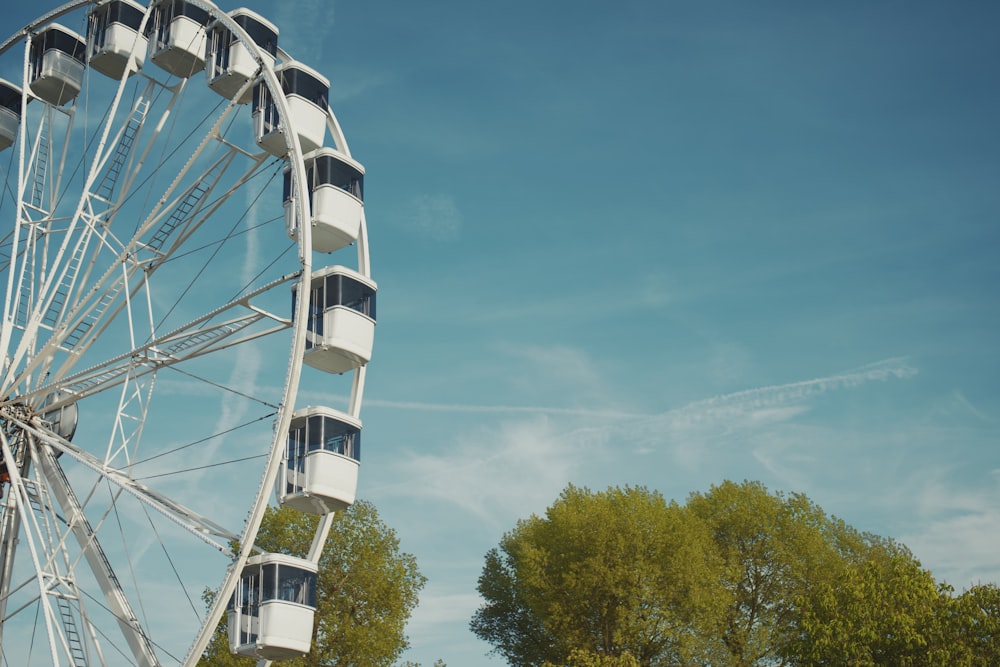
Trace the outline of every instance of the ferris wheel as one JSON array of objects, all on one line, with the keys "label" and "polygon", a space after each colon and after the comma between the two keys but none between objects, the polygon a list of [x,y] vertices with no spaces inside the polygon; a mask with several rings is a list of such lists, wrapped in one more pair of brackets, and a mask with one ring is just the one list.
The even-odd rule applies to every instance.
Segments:
[{"label": "ferris wheel", "polygon": [[[371,276],[363,200],[364,167],[354,159],[328,101],[330,81],[280,47],[278,26],[244,8],[228,11],[204,0],[73,0],[43,15],[0,44],[0,318],[0,665],[195,665],[222,619],[226,620],[231,651],[265,661],[307,653],[312,632],[317,564],[335,512],[354,503],[360,457],[361,403],[374,337],[376,285]],[[254,545],[263,515],[271,501],[322,517],[306,557],[263,552]]]}]

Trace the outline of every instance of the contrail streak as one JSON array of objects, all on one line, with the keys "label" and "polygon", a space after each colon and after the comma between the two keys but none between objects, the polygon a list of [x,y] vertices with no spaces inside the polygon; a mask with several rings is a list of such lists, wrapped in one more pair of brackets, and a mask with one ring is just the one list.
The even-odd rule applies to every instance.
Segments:
[{"label": "contrail streak", "polygon": [[810,396],[838,389],[855,387],[868,382],[911,378],[918,371],[909,365],[905,356],[883,360],[834,375],[789,383],[751,388],[696,401],[659,413],[649,414],[615,410],[530,406],[437,403],[372,399],[366,400],[366,407],[373,407],[431,412],[537,414],[584,416],[623,420],[654,419],[671,415],[688,417],[763,409],[798,401]]}]

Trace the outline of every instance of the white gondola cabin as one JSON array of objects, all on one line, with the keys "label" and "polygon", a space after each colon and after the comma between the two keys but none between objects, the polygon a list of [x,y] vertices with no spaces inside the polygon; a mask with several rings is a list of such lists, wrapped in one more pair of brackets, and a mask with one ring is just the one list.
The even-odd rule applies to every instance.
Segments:
[{"label": "white gondola cabin", "polygon": [[21,88],[5,80],[0,79],[0,150],[6,149],[14,143],[18,134],[22,112],[22,106],[23,92]]},{"label": "white gondola cabin", "polygon": [[[364,168],[358,163],[332,148],[323,147],[304,155],[310,204],[312,231],[312,249],[319,252],[329,253],[352,244],[359,238],[363,209],[363,190]],[[297,240],[299,227],[296,202],[291,182],[291,169],[287,166],[284,173],[284,204],[286,228],[290,237]]]},{"label": "white gondola cabin", "polygon": [[[88,15],[88,62],[93,69],[113,79],[120,79],[127,71],[130,76],[138,71],[143,65],[148,47],[148,38],[139,32],[146,8],[134,0],[115,0],[96,7]],[[131,67],[129,67],[129,57],[135,55]]]},{"label": "white gondola cabin", "polygon": [[[277,66],[274,70],[286,99],[290,112],[294,118],[293,126],[298,129],[298,136],[303,154],[320,147],[323,143],[326,127],[330,81],[315,70],[295,61],[290,61]],[[285,132],[287,125],[280,117],[278,106],[272,98],[270,91],[259,78],[254,86],[253,99],[253,111],[255,140],[261,148],[278,157],[283,157],[288,151]]]},{"label": "white gondola cabin", "polygon": [[285,482],[279,499],[282,505],[307,513],[324,514],[345,509],[355,502],[360,460],[360,439],[361,423],[345,414],[327,407],[311,406],[293,413],[290,425],[286,453],[280,478]]},{"label": "white gondola cabin", "polygon": [[[224,97],[233,101],[239,95],[238,103],[245,104],[251,100],[253,89],[248,84],[258,73],[260,66],[254,54],[219,20],[209,25],[206,58],[206,74],[209,87]],[[239,8],[228,14],[246,32],[261,50],[263,56],[273,64],[277,54],[278,28],[256,13],[244,8]]]},{"label": "white gondola cabin", "polygon": [[41,411],[41,419],[46,427],[61,438],[71,441],[77,430],[79,414],[77,404],[68,393],[61,391],[56,391],[46,397],[42,404]]},{"label": "white gondola cabin", "polygon": [[316,602],[316,581],[317,565],[310,561],[282,554],[267,553],[248,558],[227,611],[227,621],[231,652],[239,655],[268,660],[282,660],[306,654],[310,649]]},{"label": "white gondola cabin", "polygon": [[30,45],[30,64],[29,86],[32,93],[40,99],[54,106],[60,106],[74,99],[80,92],[85,70],[86,42],[79,34],[53,22],[33,36]]},{"label": "white gondola cabin", "polygon": [[[355,271],[342,266],[330,266],[312,273],[308,310],[308,317],[306,337],[306,349],[303,360],[308,366],[331,373],[342,373],[364,366],[370,360],[374,341],[376,284],[368,278]],[[297,284],[293,289],[293,313],[297,296]]]},{"label": "white gondola cabin", "polygon": [[186,79],[205,68],[206,26],[210,18],[207,11],[185,0],[160,0],[151,7],[152,14],[147,22],[146,34],[150,41],[149,46],[150,58],[158,66],[169,73]]}]

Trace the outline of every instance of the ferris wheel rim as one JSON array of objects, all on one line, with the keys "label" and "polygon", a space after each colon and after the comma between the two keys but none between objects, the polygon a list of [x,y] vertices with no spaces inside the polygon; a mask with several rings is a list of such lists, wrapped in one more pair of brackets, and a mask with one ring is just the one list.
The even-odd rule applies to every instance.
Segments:
[{"label": "ferris wheel rim", "polygon": [[[196,662],[214,628],[218,610],[234,587],[242,565],[250,555],[259,526],[276,478],[281,450],[298,391],[305,337],[307,301],[299,298],[291,321],[292,337],[285,380],[278,405],[269,456],[249,517],[240,536],[240,551],[224,576],[223,583],[217,590],[215,605],[207,614],[197,637],[184,661],[186,665]],[[239,25],[214,4],[203,0],[188,1],[207,10],[213,19],[222,23],[246,46],[254,53],[261,68],[261,77],[272,92],[280,114],[290,123],[292,118],[274,70],[274,65]],[[75,0],[45,14],[8,39],[0,48],[0,54],[19,42],[27,42],[34,29],[80,8],[94,6],[94,1]],[[301,225],[296,241],[299,255],[297,261],[299,268],[292,280],[298,283],[300,294],[308,289],[312,266],[312,242],[310,225]],[[296,131],[286,133],[293,182],[300,185],[306,181],[303,153]],[[362,214],[361,238],[358,242],[359,268],[364,275],[370,274],[364,218]],[[350,155],[335,116],[328,106],[326,110],[328,126],[336,141],[342,142],[344,155]],[[309,213],[307,198],[299,197],[296,202],[298,218],[307,221]],[[364,367],[355,375],[355,384],[364,382]],[[26,73],[20,79],[24,89],[29,88]],[[120,92],[128,77],[124,74],[118,88]],[[6,345],[2,351],[6,358],[10,349]],[[50,388],[43,386],[36,393],[44,393]],[[22,138],[19,143],[23,152],[25,142]],[[359,405],[352,405],[351,411],[356,412]],[[151,11],[147,7],[145,21]],[[62,451],[72,453],[65,446]],[[13,270],[8,277],[13,281]],[[0,401],[9,399],[0,396]]]}]

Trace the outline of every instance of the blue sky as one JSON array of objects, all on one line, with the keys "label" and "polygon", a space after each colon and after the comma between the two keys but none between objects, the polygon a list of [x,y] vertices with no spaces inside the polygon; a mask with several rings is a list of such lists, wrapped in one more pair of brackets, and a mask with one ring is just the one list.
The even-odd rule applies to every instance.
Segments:
[{"label": "blue sky", "polygon": [[936,575],[958,587],[999,579],[1000,479],[998,366],[1000,162],[997,9],[992,3],[905,3],[677,2],[452,4],[338,4],[322,59],[329,62],[336,111],[368,171],[367,210],[381,303],[376,355],[370,367],[362,486],[419,561],[430,581],[410,628],[413,660],[461,665],[503,664],[467,632],[483,555],[518,518],[542,511],[568,482],[596,489],[642,483],[678,500],[725,479],[757,479],[776,491],[800,491],[856,527],[903,540]]},{"label": "blue sky", "polygon": [[[995,39],[1000,7],[990,2],[680,2],[345,2],[247,1],[281,28],[280,45],[332,79],[331,102],[356,158],[366,166],[366,207],[379,316],[364,405],[364,454],[359,495],[374,502],[429,580],[407,631],[412,645],[404,659],[474,667],[503,664],[467,630],[484,555],[522,517],[543,511],[569,482],[597,490],[613,485],[645,485],[679,501],[726,479],[758,479],[775,491],[799,491],[857,528],[901,539],[935,575],[960,589],[976,582],[1000,582],[1000,352],[1000,263],[1000,43]],[[10,29],[32,18],[20,6],[5,18]]]},{"label": "blue sky", "polygon": [[435,3],[336,4],[329,39],[317,48],[332,78],[335,109],[368,173],[367,208],[380,301],[376,356],[370,366],[363,487],[430,579],[410,628],[413,660],[464,665],[500,664],[467,630],[483,555],[518,518],[543,510],[565,485],[648,485],[679,501],[724,479],[757,479],[776,490],[800,491],[856,527],[903,540],[936,575],[958,587],[1000,579],[1000,491],[997,261],[1000,164],[997,9],[992,3],[909,3],[673,2]]}]

